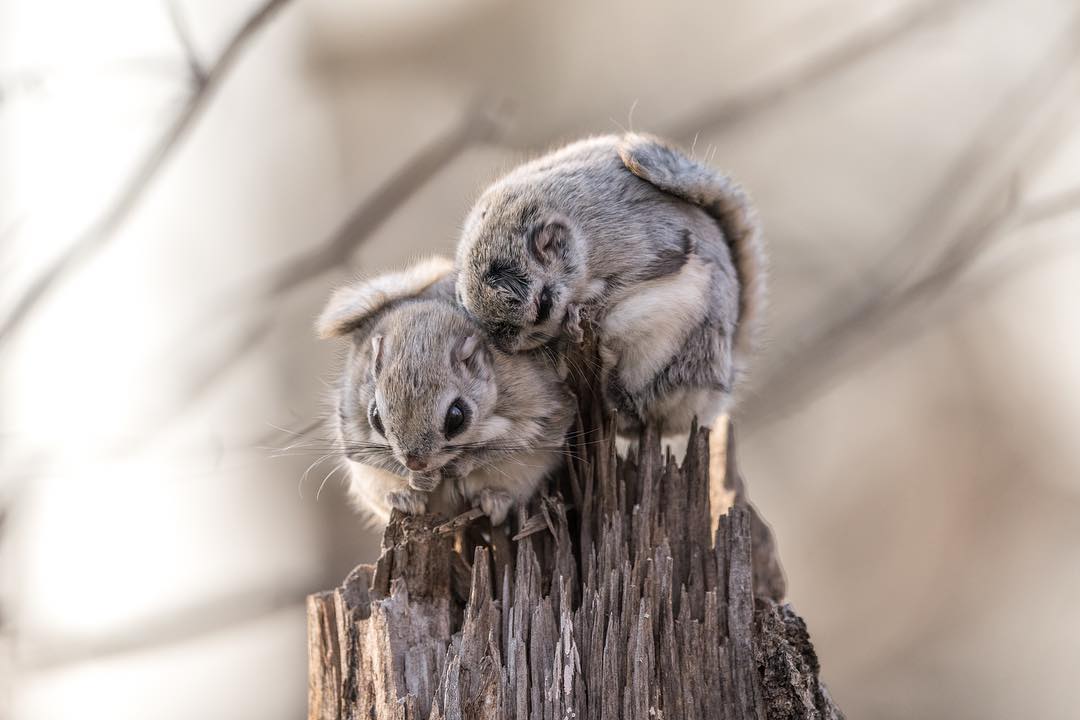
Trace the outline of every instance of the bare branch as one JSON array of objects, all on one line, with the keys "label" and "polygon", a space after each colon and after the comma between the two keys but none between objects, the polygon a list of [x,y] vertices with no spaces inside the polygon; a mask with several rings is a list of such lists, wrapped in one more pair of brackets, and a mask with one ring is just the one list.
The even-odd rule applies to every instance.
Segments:
[{"label": "bare branch", "polygon": [[1018,213],[1017,226],[1028,226],[1033,225],[1057,218],[1061,216],[1074,213],[1080,210],[1080,186],[1059,193],[1040,201],[1032,203],[1020,209]]},{"label": "bare branch", "polygon": [[[762,423],[796,406],[825,388],[865,335],[879,334],[897,315],[946,291],[1016,216],[1015,180],[1021,168],[1039,163],[1071,127],[1055,110],[1062,99],[1072,91],[1071,80],[1080,46],[1076,41],[1077,27],[1075,22],[1031,79],[1027,78],[993,115],[1002,121],[990,121],[931,195],[926,211],[887,257],[894,258],[900,271],[873,284],[861,299],[853,302],[848,290],[828,305],[843,310],[818,324],[787,356],[760,379],[758,394],[747,398],[742,408],[744,415]],[[925,248],[945,246],[945,251],[920,274],[915,272],[924,253],[917,246]],[[968,213],[958,225],[945,207],[963,207]]]},{"label": "bare branch", "polygon": [[[102,449],[102,454],[129,454],[167,431],[181,421],[267,338],[274,328],[279,309],[291,290],[326,271],[346,265],[348,258],[379,226],[431,179],[468,148],[481,140],[500,137],[500,125],[493,113],[484,113],[478,105],[462,115],[461,119],[443,135],[415,154],[372,195],[364,199],[329,240],[279,265],[265,278],[239,290],[213,304],[215,315],[200,316],[191,331],[176,333],[179,338],[206,337],[205,328],[221,326],[222,308],[240,308],[248,312],[237,319],[238,327],[228,333],[227,341],[211,347],[206,355],[194,359],[194,368],[175,395],[178,402],[145,427],[153,429],[140,436],[125,435]],[[324,424],[320,418],[296,432],[297,437],[306,436]],[[268,433],[255,440],[254,445],[269,445],[278,433]],[[175,358],[177,350],[171,347],[165,357]],[[21,464],[32,467],[36,462],[30,461]]]},{"label": "bare branch", "polygon": [[[809,84],[819,81],[845,67],[882,50],[916,30],[926,26],[966,0],[948,0],[944,2],[928,2],[893,17],[879,25],[862,30],[852,39],[811,60],[790,75],[734,99],[725,101],[677,125],[670,134],[687,137],[702,126],[732,125]],[[396,207],[393,199],[413,184],[412,178],[423,176],[425,167],[437,167],[453,158],[455,144],[472,132],[477,140],[495,132],[492,120],[478,113],[478,124],[466,122],[459,135],[453,134],[436,144],[428,158],[419,158],[405,167],[374,196],[363,204],[337,234],[320,248],[284,263],[269,276],[264,286],[262,302],[266,303],[308,280],[332,269],[345,262],[354,250],[356,242],[375,229]],[[239,341],[217,354],[205,373],[200,373],[192,388],[196,396],[210,388],[272,329],[268,323],[257,323],[252,333],[240,333]],[[269,314],[274,305],[265,305]]]},{"label": "bare branch", "polygon": [[243,24],[232,37],[218,58],[205,74],[205,81],[192,95],[161,138],[138,165],[113,201],[104,211],[67,249],[31,280],[0,324],[0,342],[8,340],[42,300],[46,298],[65,278],[103,248],[116,230],[126,219],[197,122],[234,66],[237,60],[252,39],[290,0],[267,0]]},{"label": "bare branch", "polygon": [[[1053,247],[1029,248],[1008,253],[1007,257],[995,261],[968,281],[958,283],[956,275],[965,273],[978,258],[973,256],[960,267],[951,272],[944,270],[904,295],[881,327],[864,326],[862,330],[876,333],[872,348],[864,347],[863,358],[884,353],[921,335],[929,326],[921,320],[931,312],[939,322],[983,300],[987,295],[1000,288],[1003,281],[1014,280],[1048,262],[1080,249],[1072,243],[1061,243]],[[846,363],[837,362],[831,377],[840,377],[844,368],[852,367],[861,357],[848,357]],[[781,416],[788,407],[760,418],[761,422],[767,423]],[[1016,228],[1017,212],[1009,223],[1009,228]],[[822,386],[828,386],[830,381],[826,378]]]},{"label": "bare branch", "polygon": [[263,293],[268,298],[280,295],[347,262],[358,246],[385,221],[424,184],[472,145],[493,140],[501,131],[500,124],[494,111],[486,104],[472,105],[454,127],[416,154],[369,197],[360,203],[333,237],[318,247],[307,251],[283,263],[269,275],[263,287]]},{"label": "bare branch", "polygon": [[260,344],[273,328],[274,309],[290,291],[328,271],[344,266],[356,249],[400,207],[433,177],[473,144],[493,138],[499,128],[490,114],[473,107],[444,135],[438,138],[411,158],[370,196],[364,199],[329,240],[282,263],[258,284],[246,303],[226,303],[226,307],[245,305],[247,309],[259,308],[258,315],[246,331],[234,334],[232,341],[223,345],[195,376],[190,386],[184,394],[189,406],[211,389],[252,350]]},{"label": "bare branch", "polygon": [[203,67],[194,44],[186,19],[180,6],[179,0],[163,0],[175,33],[182,49],[196,89],[205,85],[207,78],[207,72]]},{"label": "bare branch", "polygon": [[[104,245],[113,231],[123,222],[142,194],[191,127],[244,44],[287,0],[270,0],[240,29],[216,63],[206,74],[204,83],[194,95],[155,149],[149,154],[114,202],[69,249],[32,280],[6,318],[0,321],[0,341],[10,336],[35,307],[63,278]],[[926,2],[881,24],[859,32],[853,39],[807,62],[795,72],[772,83],[757,87],[744,95],[724,101],[674,125],[667,132],[676,137],[689,138],[701,128],[732,125],[808,85],[825,77],[886,47],[966,0],[944,0],[940,2]],[[186,34],[177,29],[182,42]]]},{"label": "bare branch", "polygon": [[872,25],[858,30],[848,39],[799,64],[795,70],[770,82],[763,82],[736,96],[721,100],[673,123],[663,133],[686,142],[702,131],[729,128],[873,55],[883,51],[917,31],[931,25],[969,0],[929,0],[910,7]]},{"label": "bare branch", "polygon": [[[212,305],[213,316],[201,317],[196,328],[221,325],[221,308],[239,308],[249,314],[239,320],[240,326],[221,344],[199,361],[177,397],[183,398],[183,403],[153,425],[155,434],[161,433],[184,417],[204,397],[221,383],[274,329],[277,310],[291,291],[328,271],[346,266],[349,259],[358,247],[425,184],[471,146],[500,137],[501,126],[496,113],[486,104],[476,104],[468,109],[453,126],[427,146],[421,149],[371,195],[362,201],[330,239],[283,262],[255,283]],[[200,333],[178,334],[182,338],[192,337]],[[132,445],[130,440],[124,448],[130,451]]]},{"label": "bare branch", "polygon": [[980,270],[978,274],[944,299],[942,312],[947,313],[956,311],[981,300],[994,290],[1000,288],[1002,283],[1022,276],[1050,262],[1080,251],[1080,247],[1074,243],[1070,241],[1045,244],[1035,248],[1026,245],[1022,250],[1010,251],[1001,260],[996,260],[985,269]]}]

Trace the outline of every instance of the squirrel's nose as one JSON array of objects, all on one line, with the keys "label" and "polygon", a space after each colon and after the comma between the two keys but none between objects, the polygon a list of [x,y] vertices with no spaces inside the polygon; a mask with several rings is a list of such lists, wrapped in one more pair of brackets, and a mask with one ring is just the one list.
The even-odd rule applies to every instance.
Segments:
[{"label": "squirrel's nose", "polygon": [[410,455],[406,457],[406,465],[408,469],[415,471],[424,471],[427,467],[427,461],[415,456]]}]

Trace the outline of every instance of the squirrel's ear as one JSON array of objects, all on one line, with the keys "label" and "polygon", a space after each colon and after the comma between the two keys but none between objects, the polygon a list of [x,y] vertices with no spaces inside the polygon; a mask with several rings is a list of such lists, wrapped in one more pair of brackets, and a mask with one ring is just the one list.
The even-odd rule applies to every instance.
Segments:
[{"label": "squirrel's ear", "polygon": [[479,334],[474,333],[460,339],[453,350],[453,361],[473,376],[483,379],[488,379],[491,373],[490,358],[488,351],[482,338]]},{"label": "squirrel's ear", "polygon": [[553,218],[533,230],[530,240],[530,249],[535,258],[545,264],[552,262],[556,257],[563,255],[570,241],[570,228],[562,219]]},{"label": "squirrel's ear", "polygon": [[450,260],[440,257],[433,257],[416,264],[405,270],[358,281],[340,288],[334,292],[316,323],[317,334],[324,339],[346,335],[361,326],[377,312],[396,300],[416,296],[453,271],[453,265]]},{"label": "squirrel's ear", "polygon": [[376,335],[371,338],[372,355],[370,367],[372,378],[376,378],[381,369],[384,343],[384,336],[380,335]]}]

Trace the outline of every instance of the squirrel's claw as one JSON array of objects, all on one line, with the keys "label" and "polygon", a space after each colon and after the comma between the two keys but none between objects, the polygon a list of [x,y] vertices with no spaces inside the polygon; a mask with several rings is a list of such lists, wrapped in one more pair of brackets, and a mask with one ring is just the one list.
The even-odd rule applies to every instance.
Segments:
[{"label": "squirrel's claw", "polygon": [[409,485],[411,489],[425,493],[431,492],[438,486],[442,479],[442,474],[441,470],[436,470],[428,473],[412,473],[408,480]]},{"label": "squirrel's claw", "polygon": [[501,525],[505,520],[513,504],[513,499],[510,494],[504,491],[496,490],[486,488],[480,492],[479,499],[479,506],[484,513],[488,515],[493,526]]}]

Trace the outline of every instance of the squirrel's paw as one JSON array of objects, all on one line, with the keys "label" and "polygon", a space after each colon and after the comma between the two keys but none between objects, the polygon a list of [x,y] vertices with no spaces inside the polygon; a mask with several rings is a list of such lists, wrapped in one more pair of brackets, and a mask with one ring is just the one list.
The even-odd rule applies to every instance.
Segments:
[{"label": "squirrel's paw", "polygon": [[496,490],[486,488],[479,493],[479,506],[484,513],[488,515],[493,526],[500,525],[504,522],[508,514],[514,503],[513,499],[510,494],[504,491]]},{"label": "squirrel's paw", "polygon": [[425,493],[431,492],[438,486],[442,479],[442,474],[441,470],[436,470],[430,473],[411,473],[408,482],[411,489]]},{"label": "squirrel's paw", "polygon": [[423,514],[426,510],[428,498],[428,493],[419,491],[411,488],[388,492],[386,496],[386,501],[391,508],[396,509],[408,515],[416,515]]},{"label": "squirrel's paw", "polygon": [[565,334],[573,343],[578,344],[582,343],[584,339],[584,334],[582,326],[582,306],[576,303],[572,303],[567,306],[566,313],[563,323],[563,330]]}]

